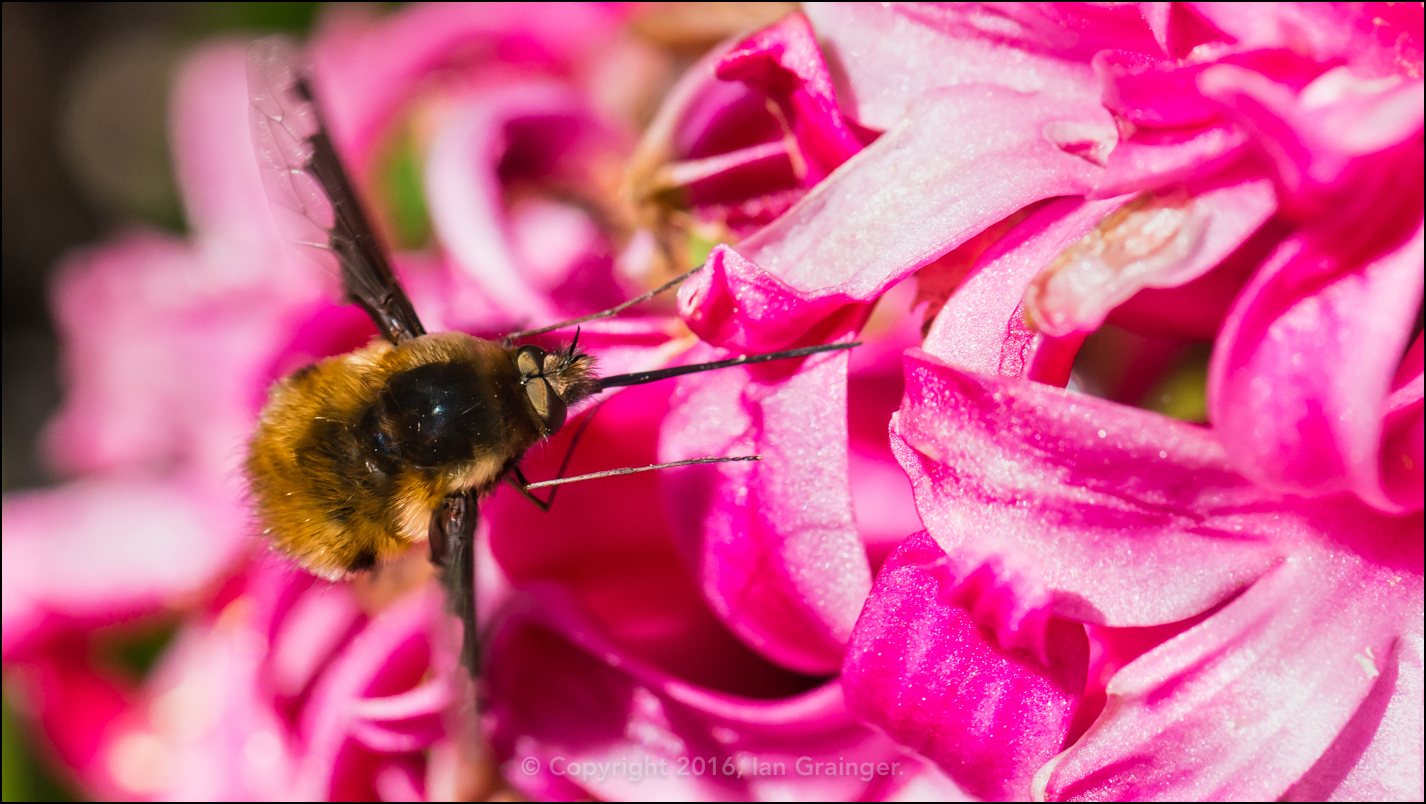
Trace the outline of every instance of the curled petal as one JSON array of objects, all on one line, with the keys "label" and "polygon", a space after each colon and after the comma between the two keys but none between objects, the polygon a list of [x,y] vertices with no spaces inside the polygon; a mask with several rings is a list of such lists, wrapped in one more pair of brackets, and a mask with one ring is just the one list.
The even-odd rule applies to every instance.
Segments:
[{"label": "curled petal", "polygon": [[[1045,95],[1025,96],[995,86],[938,89],[920,98],[904,122],[852,158],[788,212],[736,247],[743,261],[714,260],[680,290],[680,307],[693,330],[710,343],[753,352],[779,348],[826,316],[833,305],[874,300],[891,285],[1000,220],[1035,201],[1055,195],[1084,194],[1101,169],[1083,155],[1081,136],[1114,138],[1103,111]],[[734,292],[749,284],[765,289],[746,304]],[[1057,126],[1066,139],[1056,140],[1045,133]]]},{"label": "curled petal", "polygon": [[715,455],[761,454],[760,462],[671,470],[667,475],[666,493],[676,538],[698,568],[705,597],[733,631],[770,659],[805,673],[829,673],[840,665],[842,652],[872,579],[853,516],[848,475],[846,408],[846,353],[810,358],[790,376],[788,367],[766,370],[727,369],[681,380],[677,400],[664,423],[660,461]]},{"label": "curled petal", "polygon": [[517,5],[473,6],[433,4],[409,9],[376,24],[360,18],[337,19],[326,28],[311,53],[316,72],[317,87],[340,151],[350,154],[359,179],[390,120],[416,91],[420,82],[430,76],[453,73],[477,76],[492,67],[492,59],[471,57],[475,54],[496,53],[523,64],[532,73],[566,74],[572,64],[608,42],[620,23],[618,11],[595,5],[571,4],[556,14],[532,14]]},{"label": "curled petal", "polygon": [[[1236,467],[1248,476],[1272,488],[1299,494],[1324,495],[1350,490],[1379,510],[1399,512],[1420,504],[1420,496],[1394,482],[1382,486],[1383,417],[1388,413],[1386,399],[1422,295],[1423,235],[1419,227],[1412,237],[1391,253],[1357,271],[1345,271],[1338,260],[1317,250],[1302,234],[1286,240],[1242,296],[1225,324],[1209,370],[1209,410]],[[1387,488],[1403,492],[1401,497],[1388,496]],[[1403,398],[1403,410],[1413,404]]]},{"label": "curled petal", "polygon": [[[1402,632],[1420,634],[1420,543],[1409,531],[1421,525],[1416,521],[1382,536],[1386,552],[1364,562],[1358,556],[1304,551],[1267,574],[1221,611],[1126,666],[1110,680],[1105,711],[1084,737],[1037,775],[1037,793],[1047,798],[1276,799],[1309,770],[1340,735],[1357,746],[1343,749],[1359,755],[1381,722],[1387,707],[1371,703],[1374,687],[1397,683]],[[1354,713],[1364,714],[1368,722],[1352,724]],[[1352,516],[1351,511],[1337,510],[1327,516]],[[1340,509],[1357,507],[1349,501],[1341,501]]]},{"label": "curled petal", "polygon": [[[1088,63],[1092,54],[1105,47],[1131,47],[1158,52],[1146,26],[1131,9],[1052,8],[965,6],[940,7],[872,4],[808,3],[805,9],[821,40],[844,111],[864,126],[885,131],[900,123],[915,99],[936,88],[966,85],[996,85],[1022,93],[1042,93],[1058,97],[1078,97],[1089,103],[1098,100],[1098,84]],[[1104,38],[1091,43],[1077,39],[1078,34]],[[1091,23],[1075,16],[1102,17]]]},{"label": "curled petal", "polygon": [[1137,133],[1120,142],[1109,156],[1104,176],[1091,196],[1099,198],[1110,197],[1130,192],[1154,189],[1166,184],[1207,179],[1240,159],[1248,142],[1247,135],[1235,127],[1216,125],[1181,134],[1152,137]]},{"label": "curled petal", "polygon": [[1055,256],[1088,233],[1103,218],[1122,205],[1127,198],[1096,201],[1068,198],[1056,199],[1037,208],[984,252],[979,261],[935,319],[922,346],[927,352],[960,368],[976,372],[1031,379],[1061,386],[1068,382],[1071,364],[1083,338],[1078,333],[1059,339],[1027,326],[1023,300],[1027,286]]},{"label": "curled petal", "polygon": [[550,585],[534,585],[515,601],[491,642],[491,715],[496,753],[506,762],[506,777],[527,795],[540,798],[666,799],[691,800],[738,798],[743,800],[892,798],[916,792],[959,800],[965,795],[928,763],[857,720],[846,710],[840,682],[830,681],[803,692],[771,698],[749,698],[690,684],[653,668],[622,651],[581,615],[569,597]]},{"label": "curled petal", "polygon": [[1099,328],[1110,311],[1144,288],[1176,287],[1198,278],[1217,266],[1256,231],[1277,208],[1271,182],[1263,177],[1225,181],[1217,186],[1172,189],[1155,193],[1145,193],[1102,219],[1094,231],[1062,252],[1031,283],[1025,294],[1025,313],[1036,328],[1059,338],[1076,331],[1087,333]]},{"label": "curled petal", "polygon": [[1404,73],[1422,75],[1422,9],[1408,4],[1373,4],[1369,13],[1347,6],[1306,3],[1281,3],[1263,6],[1195,2],[1192,9],[1242,49],[1291,48],[1319,63],[1328,63],[1341,58],[1349,60],[1354,68],[1377,76]]},{"label": "curled petal", "polygon": [[[403,752],[422,749],[443,732],[436,705],[445,701],[446,693],[438,687],[417,685],[428,672],[438,677],[437,686],[457,682],[453,634],[429,634],[431,623],[445,623],[440,592],[429,584],[392,604],[372,621],[334,658],[311,692],[299,725],[306,747],[295,786],[311,795],[336,794],[355,785],[357,790],[371,771],[358,775],[342,770],[353,758],[353,740],[378,753]],[[388,716],[404,716],[401,720],[386,722]]]},{"label": "curled petal", "polygon": [[807,173],[803,181],[813,185],[862,148],[863,144],[849,127],[839,111],[831,80],[809,23],[803,14],[795,11],[779,22],[744,39],[724,55],[717,68],[717,76],[724,80],[739,80],[761,90],[777,103],[798,145]]},{"label": "curled petal", "polygon": [[468,279],[457,297],[446,301],[452,309],[480,309],[490,297],[511,319],[537,324],[560,319],[548,296],[533,281],[535,272],[519,249],[519,216],[508,219],[500,170],[516,150],[538,172],[548,171],[577,137],[587,136],[592,123],[578,96],[569,88],[551,83],[530,83],[486,92],[471,98],[433,138],[424,179],[433,225],[463,277]]},{"label": "curled petal", "polygon": [[987,640],[970,609],[986,604],[996,591],[976,586],[972,578],[956,572],[942,548],[924,532],[909,537],[886,561],[855,630],[842,673],[851,710],[939,764],[968,793],[986,799],[1027,798],[1032,774],[1059,751],[1085,686],[1088,645],[1082,625],[1061,620],[1042,623],[1041,660],[1031,650],[1003,648]]},{"label": "curled petal", "polygon": [[1259,150],[1269,158],[1282,209],[1291,220],[1310,225],[1320,248],[1337,253],[1350,262],[1366,262],[1409,235],[1421,220],[1423,191],[1423,93],[1421,81],[1404,82],[1394,77],[1369,82],[1354,78],[1345,67],[1326,72],[1298,93],[1260,73],[1231,64],[1217,64],[1197,79],[1202,93],[1218,101],[1233,120],[1251,134]]},{"label": "curled petal", "polygon": [[1273,543],[1316,532],[1308,520],[1255,509],[1261,492],[1229,468],[1222,449],[1206,430],[1139,410],[1021,380],[988,377],[953,369],[927,354],[911,351],[906,358],[907,396],[892,425],[892,448],[912,480],[917,507],[929,532],[949,554],[967,546],[1008,555],[1051,590],[1054,615],[1110,625],[1149,625],[1181,620],[1213,607],[1276,563],[1285,548]]}]

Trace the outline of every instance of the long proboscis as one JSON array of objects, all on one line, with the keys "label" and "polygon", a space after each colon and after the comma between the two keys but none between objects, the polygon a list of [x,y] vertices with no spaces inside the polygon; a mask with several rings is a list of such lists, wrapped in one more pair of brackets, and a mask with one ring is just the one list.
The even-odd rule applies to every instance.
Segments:
[{"label": "long proboscis", "polygon": [[674,467],[718,463],[752,461],[762,460],[760,455],[745,456],[698,458],[640,467],[629,467],[564,478],[560,478],[525,485],[526,491],[531,490],[599,478],[632,474]]},{"label": "long proboscis", "polygon": [[614,387],[638,385],[678,376],[736,366],[804,357],[814,354],[848,349],[862,345],[860,341],[850,343],[826,344],[755,355],[748,355],[727,360],[673,367],[664,369],[630,373],[599,378],[600,389]]}]

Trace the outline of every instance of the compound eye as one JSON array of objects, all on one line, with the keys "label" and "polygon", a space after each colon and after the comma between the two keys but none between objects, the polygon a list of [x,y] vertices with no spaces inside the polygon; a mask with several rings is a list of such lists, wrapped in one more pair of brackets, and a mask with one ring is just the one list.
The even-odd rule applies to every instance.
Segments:
[{"label": "compound eye", "polygon": [[520,346],[516,354],[516,366],[523,381],[531,378],[542,374],[547,352],[541,348],[533,345]]},{"label": "compound eye", "polygon": [[525,387],[530,400],[535,410],[545,427],[547,435],[558,431],[566,421],[567,409],[562,399],[543,377],[538,377],[526,382]]}]

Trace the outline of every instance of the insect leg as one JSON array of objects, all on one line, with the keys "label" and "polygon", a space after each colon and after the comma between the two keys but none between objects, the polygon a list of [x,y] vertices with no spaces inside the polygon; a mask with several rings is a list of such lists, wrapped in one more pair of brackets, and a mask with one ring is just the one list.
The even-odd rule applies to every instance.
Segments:
[{"label": "insect leg", "polygon": [[475,544],[474,536],[478,519],[477,499],[473,489],[449,495],[444,499],[440,508],[434,512],[428,532],[432,562],[441,568],[442,583],[445,590],[448,610],[462,619],[463,626],[461,660],[472,677],[478,677],[480,668],[480,648],[477,630],[474,581]]},{"label": "insect leg", "polygon": [[529,483],[518,466],[513,468],[511,474],[506,475],[506,483],[517,490],[528,500],[543,512],[549,512],[553,499],[553,494],[550,500],[543,500],[528,490]]},{"label": "insect leg", "polygon": [[[514,470],[513,475],[507,475],[507,482],[518,490],[528,499],[543,511],[548,512],[554,501],[558,488],[554,488],[550,493],[548,500],[541,500],[529,490],[530,483],[523,475],[518,465]],[[569,446],[557,472],[556,479],[562,478],[572,458],[573,453],[588,426],[607,400],[602,400],[590,410],[572,436]]]}]

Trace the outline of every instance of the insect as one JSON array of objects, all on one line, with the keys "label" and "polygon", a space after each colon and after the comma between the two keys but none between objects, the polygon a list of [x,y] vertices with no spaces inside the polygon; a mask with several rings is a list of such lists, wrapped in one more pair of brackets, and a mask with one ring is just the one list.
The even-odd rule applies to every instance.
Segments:
[{"label": "insect", "polygon": [[366,571],[422,542],[429,542],[430,560],[440,568],[450,607],[464,622],[462,659],[473,675],[479,670],[475,629],[473,540],[480,498],[505,481],[546,510],[550,502],[533,495],[532,487],[692,463],[755,460],[757,456],[705,458],[529,484],[518,465],[529,448],[563,428],[571,406],[607,389],[735,365],[799,357],[858,345],[839,343],[610,377],[597,376],[592,357],[577,348],[577,339],[552,351],[515,341],[613,314],[671,288],[688,275],[604,312],[491,341],[459,332],[427,334],[410,300],[393,273],[325,127],[308,76],[292,43],[266,38],[249,48],[248,73],[255,147],[279,224],[293,240],[312,248],[340,274],[348,300],[363,307],[384,336],[367,347],[299,369],[273,386],[250,444],[246,467],[256,518],[271,543],[310,571],[334,579]]}]

